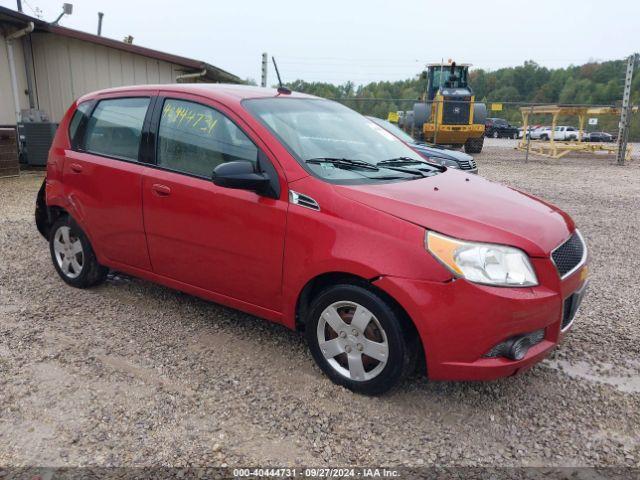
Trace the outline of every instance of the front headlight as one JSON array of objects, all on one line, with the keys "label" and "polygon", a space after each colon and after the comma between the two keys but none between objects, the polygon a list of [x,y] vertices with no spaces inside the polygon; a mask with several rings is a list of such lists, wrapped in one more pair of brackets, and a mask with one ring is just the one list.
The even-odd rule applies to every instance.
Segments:
[{"label": "front headlight", "polygon": [[470,242],[455,239],[427,230],[425,242],[426,249],[455,274],[472,282],[500,286],[523,287],[534,286],[538,284],[537,278],[526,254],[517,248],[502,245]]}]

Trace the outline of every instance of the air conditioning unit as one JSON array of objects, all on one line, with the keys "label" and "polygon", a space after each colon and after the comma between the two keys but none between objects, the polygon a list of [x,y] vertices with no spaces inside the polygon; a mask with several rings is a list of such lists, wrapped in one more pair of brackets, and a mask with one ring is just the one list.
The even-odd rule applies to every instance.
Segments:
[{"label": "air conditioning unit", "polygon": [[48,115],[45,112],[37,110],[24,110],[21,115],[22,120],[18,125],[18,133],[20,141],[21,162],[31,166],[45,166],[47,162],[48,154],[50,148],[57,128],[57,124],[49,121]]}]

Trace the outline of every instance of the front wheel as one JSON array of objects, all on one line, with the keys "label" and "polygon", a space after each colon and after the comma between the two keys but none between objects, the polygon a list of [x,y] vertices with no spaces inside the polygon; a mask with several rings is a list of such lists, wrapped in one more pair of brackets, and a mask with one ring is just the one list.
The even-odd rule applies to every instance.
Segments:
[{"label": "front wheel", "polygon": [[512,134],[512,139],[517,140],[519,138],[519,134],[517,132]]},{"label": "front wheel", "polygon": [[406,325],[401,313],[392,305],[370,289],[355,285],[344,284],[331,287],[320,294],[312,303],[305,332],[308,345],[317,364],[332,381],[353,391],[366,394],[381,394],[392,388],[414,370],[418,347],[417,336]]},{"label": "front wheel", "polygon": [[499,133],[498,131],[494,131],[492,135],[492,137],[496,139],[499,138]]},{"label": "front wheel", "polygon": [[106,278],[109,269],[99,264],[87,237],[79,226],[69,216],[63,216],[55,222],[50,231],[49,240],[51,257],[57,272],[66,283],[77,288],[87,288],[103,282]]}]

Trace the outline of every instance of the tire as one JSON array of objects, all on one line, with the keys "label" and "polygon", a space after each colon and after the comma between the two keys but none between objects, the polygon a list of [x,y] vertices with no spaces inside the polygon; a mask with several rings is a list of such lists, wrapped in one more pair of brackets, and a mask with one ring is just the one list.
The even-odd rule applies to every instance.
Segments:
[{"label": "tire", "polygon": [[492,133],[492,137],[495,139],[499,138],[499,132],[497,130]]},{"label": "tire", "polygon": [[545,134],[540,136],[540,140],[544,141],[548,141],[549,139],[549,137]]},{"label": "tire", "polygon": [[512,134],[512,139],[516,140],[520,137],[519,136],[518,132]]},{"label": "tire", "polygon": [[[370,395],[382,394],[395,386],[414,371],[419,347],[417,333],[409,327],[402,312],[390,302],[368,287],[349,284],[339,284],[324,290],[313,300],[305,326],[305,336],[314,360],[326,375],[335,383],[358,393]],[[368,356],[367,351],[376,357]]]},{"label": "tire", "polygon": [[484,137],[479,137],[477,138],[470,138],[465,142],[464,147],[464,151],[468,154],[472,154],[481,153],[483,146],[484,141]]},{"label": "tire", "polygon": [[49,240],[51,257],[55,268],[63,281],[76,288],[87,288],[101,284],[106,278],[109,269],[99,264],[92,247],[86,235],[73,219],[66,215],[61,217],[55,222],[50,231]]}]

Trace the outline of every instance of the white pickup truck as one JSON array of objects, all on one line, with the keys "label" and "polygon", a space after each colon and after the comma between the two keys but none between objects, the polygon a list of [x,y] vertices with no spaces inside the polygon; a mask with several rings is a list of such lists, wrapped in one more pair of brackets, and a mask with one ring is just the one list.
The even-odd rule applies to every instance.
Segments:
[{"label": "white pickup truck", "polygon": [[[554,140],[557,141],[574,141],[578,140],[579,136],[579,131],[577,128],[569,126],[556,126],[553,132]],[[539,139],[543,140],[550,140],[551,136],[551,129],[541,132]],[[584,132],[583,135],[584,138]]]}]

